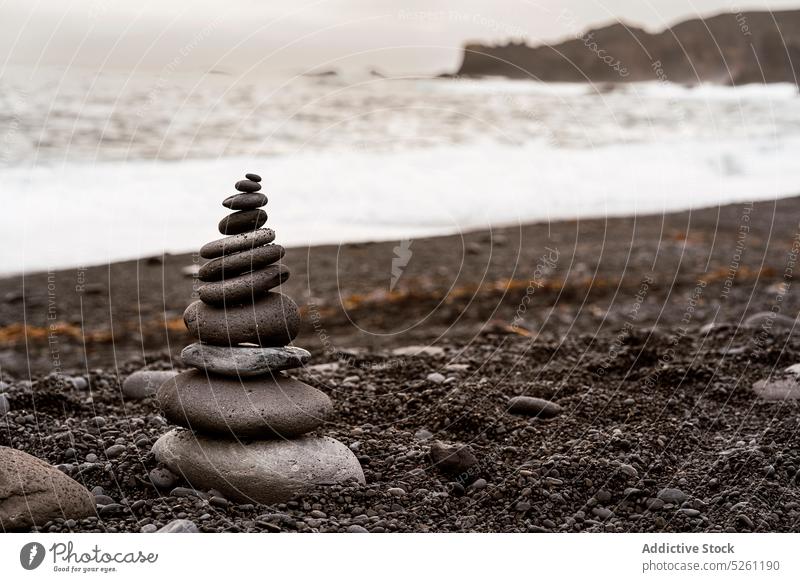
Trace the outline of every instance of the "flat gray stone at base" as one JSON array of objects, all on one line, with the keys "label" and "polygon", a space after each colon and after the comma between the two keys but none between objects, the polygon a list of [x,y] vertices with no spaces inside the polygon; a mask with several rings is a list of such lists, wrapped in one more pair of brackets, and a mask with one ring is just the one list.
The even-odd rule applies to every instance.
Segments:
[{"label": "flat gray stone at base", "polygon": [[265,440],[241,441],[206,437],[184,429],[175,429],[160,437],[152,449],[156,458],[177,474],[181,475],[195,487],[202,490],[215,489],[231,500],[268,504],[284,502],[314,486],[335,484],[350,480],[365,483],[363,471],[356,457],[343,443],[328,437],[303,437],[293,440]]},{"label": "flat gray stone at base", "polygon": [[185,364],[199,369],[218,374],[235,377],[248,377],[264,375],[273,372],[301,367],[310,360],[312,354],[301,348],[288,346],[284,347],[273,347],[217,346],[199,343],[194,343],[187,346],[181,353],[181,359]]}]

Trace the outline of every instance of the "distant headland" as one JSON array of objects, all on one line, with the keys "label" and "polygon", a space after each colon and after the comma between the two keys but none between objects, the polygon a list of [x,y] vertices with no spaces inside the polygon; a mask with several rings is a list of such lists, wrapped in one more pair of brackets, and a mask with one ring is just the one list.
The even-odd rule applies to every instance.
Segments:
[{"label": "distant headland", "polygon": [[530,46],[523,42],[511,42],[501,45],[468,44],[464,47],[462,64],[455,75],[471,77],[494,76],[555,82],[603,82],[659,81],[686,84],[713,83],[727,85],[787,82],[797,84],[800,71],[800,10],[785,11],[731,12],[707,18],[687,20],[657,33],[619,23],[575,34],[567,40],[553,45]]}]

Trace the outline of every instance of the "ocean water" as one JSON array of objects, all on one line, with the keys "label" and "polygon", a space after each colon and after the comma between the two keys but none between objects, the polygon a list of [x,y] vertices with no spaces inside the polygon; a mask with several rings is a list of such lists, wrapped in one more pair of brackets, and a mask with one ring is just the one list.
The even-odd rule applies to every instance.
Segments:
[{"label": "ocean water", "polygon": [[270,200],[266,210],[282,244],[293,245],[403,239],[534,221],[655,213],[742,201],[770,199],[800,193],[800,165],[795,162],[800,140],[800,98],[795,87],[786,85],[688,88],[654,82],[615,87],[499,80],[387,79],[371,76],[247,80],[229,76],[126,75],[9,70],[0,76],[0,188],[3,198],[0,272],[8,273],[94,264],[161,253],[193,251],[218,234],[215,226],[227,211],[218,202],[233,192],[232,185],[246,170],[261,173]]}]

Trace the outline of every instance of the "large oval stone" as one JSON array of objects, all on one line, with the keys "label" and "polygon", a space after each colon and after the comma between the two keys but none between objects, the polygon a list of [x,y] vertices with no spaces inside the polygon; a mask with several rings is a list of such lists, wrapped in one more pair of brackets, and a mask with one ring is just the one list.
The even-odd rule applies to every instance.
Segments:
[{"label": "large oval stone", "polygon": [[80,484],[44,461],[16,449],[0,446],[0,531],[30,528],[32,526],[42,526],[47,522],[58,518],[71,519],[80,519],[95,515],[95,504],[93,495]]},{"label": "large oval stone", "polygon": [[297,335],[300,325],[299,309],[292,299],[280,293],[270,292],[250,305],[218,307],[206,304],[199,300],[190,304],[184,313],[184,321],[191,334],[203,343],[215,345],[230,346],[247,343],[263,346],[284,346],[290,343]]},{"label": "large oval stone", "polygon": [[199,343],[193,343],[183,349],[180,356],[185,364],[212,373],[236,377],[249,377],[262,375],[283,370],[301,367],[310,360],[311,354],[302,348],[290,346],[284,347],[251,347],[241,346],[235,347],[210,345]]},{"label": "large oval stone", "polygon": [[256,210],[244,210],[232,213],[221,220],[218,226],[219,232],[226,235],[233,235],[253,231],[263,225],[267,220],[267,214],[262,210],[258,209]]},{"label": "large oval stone", "polygon": [[268,504],[285,502],[314,486],[335,484],[351,480],[365,483],[363,471],[356,457],[343,443],[328,437],[303,437],[292,440],[264,440],[242,441],[206,437],[184,429],[176,429],[164,435],[154,444],[153,451],[157,459],[177,474],[183,475],[194,487],[201,490],[216,489],[232,500]]},{"label": "large oval stone", "polygon": [[231,437],[290,438],[312,431],[324,422],[333,409],[330,398],[319,390],[295,379],[277,374],[244,379],[213,375],[191,369],[164,383],[158,391],[157,397],[165,417],[174,423],[201,432],[227,435]]},{"label": "large oval stone", "polygon": [[212,241],[204,245],[200,250],[200,256],[207,259],[212,259],[265,245],[274,241],[275,237],[275,233],[272,229],[266,228],[262,228],[254,231],[226,237]]},{"label": "large oval stone", "polygon": [[241,193],[230,196],[224,200],[222,204],[223,206],[233,210],[250,210],[262,207],[266,205],[268,201],[267,197],[262,193]]},{"label": "large oval stone", "polygon": [[261,268],[274,263],[281,259],[285,253],[285,249],[280,245],[270,244],[234,254],[229,254],[205,263],[199,270],[198,277],[201,281],[208,282],[217,281]]},{"label": "large oval stone", "polygon": [[288,279],[290,272],[284,265],[269,265],[261,269],[234,277],[226,277],[224,281],[209,282],[201,286],[198,290],[199,298],[206,303],[216,305],[239,305],[245,303],[251,303],[256,299],[266,294],[269,290],[279,286]]}]

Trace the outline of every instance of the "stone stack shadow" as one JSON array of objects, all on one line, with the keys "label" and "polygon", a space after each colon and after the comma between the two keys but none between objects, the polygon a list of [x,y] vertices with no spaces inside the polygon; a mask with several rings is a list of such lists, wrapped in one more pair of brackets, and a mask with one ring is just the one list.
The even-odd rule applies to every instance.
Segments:
[{"label": "stone stack shadow", "polygon": [[300,367],[311,358],[308,351],[288,345],[299,332],[300,318],[298,307],[290,298],[274,290],[289,277],[289,270],[279,262],[286,251],[274,242],[275,231],[263,227],[268,218],[262,207],[267,204],[258,175],[249,174],[235,185],[237,193],[223,200],[223,206],[235,211],[221,220],[218,230],[227,237],[203,245],[199,254],[209,260],[200,270],[199,300],[189,305],[184,314],[185,325],[198,341],[186,347],[180,355],[185,363],[195,368],[165,382],[158,391],[158,400],[166,418],[181,427],[162,436],[152,448],[158,460],[200,490],[216,489],[230,499],[268,503],[283,502],[314,485],[331,484],[353,479],[363,483],[365,478],[358,460],[344,444],[332,438],[306,435],[320,426],[332,411],[332,402],[322,391],[288,376],[284,371]]}]

